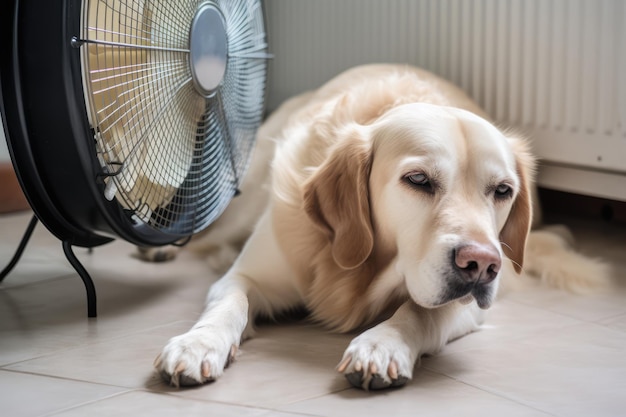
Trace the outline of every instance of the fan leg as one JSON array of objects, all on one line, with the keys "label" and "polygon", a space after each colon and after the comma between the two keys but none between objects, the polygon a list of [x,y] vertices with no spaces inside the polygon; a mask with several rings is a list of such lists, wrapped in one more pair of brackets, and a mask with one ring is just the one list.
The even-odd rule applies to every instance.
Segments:
[{"label": "fan leg", "polygon": [[[82,265],[73,252],[69,242],[63,241],[63,250],[67,259],[77,272],[83,281],[87,293],[88,313],[88,317],[96,317],[97,315],[95,287],[91,278],[86,270]],[[0,273],[0,283],[6,278],[20,260],[27,245],[38,222],[38,218],[33,215],[22,238],[14,255],[11,260],[7,265]]]},{"label": "fan leg", "polygon": [[18,247],[13,257],[9,263],[0,273],[0,282],[2,282],[14,268],[21,258],[26,246],[29,241],[36,226],[38,222],[38,218],[34,215],[33,215],[22,238]]},{"label": "fan leg", "polygon": [[67,259],[79,275],[85,286],[87,297],[88,317],[97,317],[96,292],[94,284],[89,274],[72,251],[71,244],[67,241],[63,241],[63,250]]}]

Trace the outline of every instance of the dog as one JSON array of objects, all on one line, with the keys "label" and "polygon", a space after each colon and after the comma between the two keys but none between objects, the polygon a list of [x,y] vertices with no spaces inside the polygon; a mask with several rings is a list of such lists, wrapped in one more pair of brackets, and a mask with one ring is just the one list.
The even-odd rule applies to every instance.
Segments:
[{"label": "dog", "polygon": [[[303,306],[315,322],[339,332],[362,331],[350,343],[336,368],[354,386],[368,390],[402,386],[410,380],[418,357],[440,351],[446,343],[478,329],[501,284],[515,279],[524,269],[526,243],[533,220],[533,180],[535,161],[525,140],[497,128],[479,106],[454,85],[426,71],[406,65],[365,65],[346,71],[318,89],[286,101],[260,128],[252,164],[239,196],[209,234],[215,236],[200,244],[214,249],[224,241],[231,248],[215,255],[229,263],[238,252],[237,244],[254,229],[231,268],[210,289],[203,315],[189,331],[170,340],[156,359],[155,368],[173,386],[201,384],[218,379],[234,359],[241,342],[252,335],[255,317],[270,317]],[[574,279],[578,287],[597,285],[607,274],[603,264],[590,261],[589,268],[597,276]],[[569,253],[563,238],[549,232],[534,239],[536,247],[547,245]],[[559,263],[543,257],[543,251],[535,250],[539,259],[532,267],[542,274]],[[568,287],[569,275],[559,274],[554,285]]]}]

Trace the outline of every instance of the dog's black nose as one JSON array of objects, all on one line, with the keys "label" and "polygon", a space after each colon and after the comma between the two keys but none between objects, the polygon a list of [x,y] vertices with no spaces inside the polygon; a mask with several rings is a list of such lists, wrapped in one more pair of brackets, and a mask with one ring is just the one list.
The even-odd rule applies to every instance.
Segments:
[{"label": "dog's black nose", "polygon": [[453,258],[454,267],[465,281],[482,284],[488,284],[496,278],[501,266],[501,258],[499,252],[492,244],[488,244],[476,242],[470,242],[454,249]]}]

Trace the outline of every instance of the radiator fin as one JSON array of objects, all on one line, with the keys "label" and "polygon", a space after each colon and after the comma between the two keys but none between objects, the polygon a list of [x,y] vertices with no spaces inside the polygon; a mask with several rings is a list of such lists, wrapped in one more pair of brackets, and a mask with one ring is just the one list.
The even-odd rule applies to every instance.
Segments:
[{"label": "radiator fin", "polygon": [[[626,2],[619,0],[320,0],[312,1],[266,0],[272,48],[276,58],[272,64],[272,93],[269,98],[270,109],[289,96],[317,86],[341,71],[355,65],[376,62],[400,62],[421,66],[445,77],[463,88],[500,123],[523,129],[535,138],[538,153],[547,160],[584,165],[626,172],[626,6]],[[563,140],[573,148],[564,150]]]}]

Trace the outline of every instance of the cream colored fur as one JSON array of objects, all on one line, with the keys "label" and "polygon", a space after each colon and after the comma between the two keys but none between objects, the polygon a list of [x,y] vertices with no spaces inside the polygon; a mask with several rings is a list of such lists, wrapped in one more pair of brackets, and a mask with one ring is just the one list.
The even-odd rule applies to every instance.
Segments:
[{"label": "cream colored fur", "polygon": [[[448,341],[477,329],[483,319],[483,311],[493,303],[500,281],[514,280],[523,267],[562,287],[588,288],[604,281],[604,267],[564,247],[558,235],[546,232],[531,237],[524,262],[525,243],[531,224],[533,160],[524,141],[495,128],[485,115],[461,90],[427,72],[406,66],[374,65],[349,70],[316,91],[288,101],[274,113],[259,132],[257,152],[239,198],[217,224],[211,246],[217,246],[231,235],[242,236],[257,217],[261,217],[232,268],[209,290],[205,312],[188,333],[172,338],[154,363],[159,371],[173,386],[196,384],[219,378],[244,337],[251,336],[254,317],[305,306],[313,319],[335,331],[351,331],[367,328],[350,343],[337,369],[353,384],[368,390],[400,385],[410,379],[419,356],[438,352]],[[490,268],[468,281],[469,266],[459,261],[459,253],[467,247],[488,249]],[[275,152],[270,172],[264,162]]]}]

